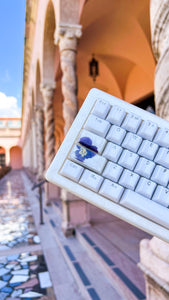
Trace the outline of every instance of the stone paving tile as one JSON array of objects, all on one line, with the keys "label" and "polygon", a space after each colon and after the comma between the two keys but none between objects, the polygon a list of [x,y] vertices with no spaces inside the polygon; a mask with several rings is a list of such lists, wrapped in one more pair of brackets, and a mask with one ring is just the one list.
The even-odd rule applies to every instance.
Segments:
[{"label": "stone paving tile", "polygon": [[0,215],[0,251],[9,249],[15,247],[19,247],[34,244],[39,244],[40,240],[36,232],[33,220],[32,214],[26,194],[24,188],[24,186],[21,175],[19,171],[14,171],[14,170],[9,173],[2,179],[0,181],[0,208],[1,206]]},{"label": "stone paving tile", "polygon": [[22,171],[17,171],[13,170],[4,177],[4,178],[0,180],[0,300],[17,300],[21,299],[28,300],[34,299],[49,300],[54,300],[56,299],[54,294],[52,285],[46,263],[44,257],[43,252],[34,248],[40,247],[40,239],[36,231],[28,196],[24,187],[24,183],[22,177]]},{"label": "stone paving tile", "polygon": [[46,263],[43,255],[41,251],[37,251],[35,252],[28,252],[6,256],[0,257],[0,299],[6,299],[6,300],[23,298],[27,300],[35,298],[38,299],[43,299],[54,300],[55,298],[49,273],[47,269]]}]

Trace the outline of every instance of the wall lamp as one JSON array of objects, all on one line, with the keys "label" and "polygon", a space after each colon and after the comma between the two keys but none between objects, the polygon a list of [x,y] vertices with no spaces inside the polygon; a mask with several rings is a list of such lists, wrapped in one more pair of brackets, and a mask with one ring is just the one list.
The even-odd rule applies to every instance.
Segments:
[{"label": "wall lamp", "polygon": [[99,74],[99,69],[98,62],[95,58],[93,53],[91,61],[89,61],[89,74],[93,79],[94,83],[96,80],[96,78]]}]

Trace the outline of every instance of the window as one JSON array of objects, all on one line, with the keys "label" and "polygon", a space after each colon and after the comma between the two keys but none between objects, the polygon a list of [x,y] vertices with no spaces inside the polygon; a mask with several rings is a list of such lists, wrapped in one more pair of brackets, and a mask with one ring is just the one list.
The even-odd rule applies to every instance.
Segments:
[{"label": "window", "polygon": [[10,129],[14,128],[17,129],[15,128],[20,128],[21,126],[21,120],[11,120],[9,121],[8,122],[8,128],[12,128]]},{"label": "window", "polygon": [[6,128],[6,121],[4,120],[0,120],[0,130],[2,128]]}]

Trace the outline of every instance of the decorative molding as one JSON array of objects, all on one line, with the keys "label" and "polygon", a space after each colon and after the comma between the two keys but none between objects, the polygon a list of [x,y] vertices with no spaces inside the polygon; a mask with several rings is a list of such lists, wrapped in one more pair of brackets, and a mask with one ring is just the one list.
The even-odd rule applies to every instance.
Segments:
[{"label": "decorative molding", "polygon": [[60,23],[55,32],[54,36],[54,40],[56,45],[59,45],[60,51],[61,52],[67,50],[69,50],[76,51],[77,45],[77,39],[79,39],[81,37],[82,33],[82,26],[78,24],[72,24]]},{"label": "decorative molding", "polygon": [[[152,279],[157,286],[162,288],[163,289],[168,293],[169,293],[169,285],[161,279],[158,277],[147,268],[141,263],[138,263],[137,265],[139,268],[145,275],[146,276]],[[148,296],[147,294],[146,296]]]}]

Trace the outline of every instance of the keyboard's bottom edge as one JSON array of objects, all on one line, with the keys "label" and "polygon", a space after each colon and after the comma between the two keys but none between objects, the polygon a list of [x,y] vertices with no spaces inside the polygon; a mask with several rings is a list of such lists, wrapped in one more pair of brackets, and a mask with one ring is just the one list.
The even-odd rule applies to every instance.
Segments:
[{"label": "keyboard's bottom edge", "polygon": [[52,183],[59,186],[64,189],[80,198],[101,209],[129,223],[148,233],[153,236],[155,236],[169,243],[169,230],[161,225],[156,223],[137,213],[125,207],[99,195],[92,191],[64,177],[64,178],[60,175],[55,173],[55,175],[51,176],[51,172],[50,174],[46,174],[46,179]]}]

